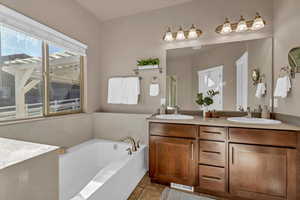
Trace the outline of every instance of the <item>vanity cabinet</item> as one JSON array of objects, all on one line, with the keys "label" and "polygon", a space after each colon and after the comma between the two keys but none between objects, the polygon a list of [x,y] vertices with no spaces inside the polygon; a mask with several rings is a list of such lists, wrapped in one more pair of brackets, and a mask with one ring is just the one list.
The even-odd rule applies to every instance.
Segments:
[{"label": "vanity cabinet", "polygon": [[230,193],[237,196],[259,200],[266,200],[264,199],[273,200],[286,199],[287,189],[287,177],[289,172],[288,168],[290,167],[288,161],[291,157],[290,149],[284,148],[270,147],[253,145],[237,144],[230,144],[230,159],[229,170],[230,178],[229,176],[230,184]]},{"label": "vanity cabinet", "polygon": [[242,128],[218,127],[196,125],[174,124],[150,122],[150,177],[152,181],[168,184],[172,182],[185,185],[194,186],[196,191],[224,197],[229,199],[266,200],[297,200],[297,177],[298,135],[297,131],[290,131]]},{"label": "vanity cabinet", "polygon": [[192,186],[197,184],[197,150],[197,142],[196,138],[198,129],[197,126],[183,125],[175,125],[155,123],[150,123],[150,176],[152,180],[162,183],[170,183],[172,182]]}]

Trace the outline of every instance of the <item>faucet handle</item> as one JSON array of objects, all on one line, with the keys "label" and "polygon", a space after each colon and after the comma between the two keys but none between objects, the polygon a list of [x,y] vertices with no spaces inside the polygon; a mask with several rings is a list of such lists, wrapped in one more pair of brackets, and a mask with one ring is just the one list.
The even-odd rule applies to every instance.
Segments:
[{"label": "faucet handle", "polygon": [[127,148],[126,151],[128,151],[128,155],[132,155],[132,149],[131,148]]},{"label": "faucet handle", "polygon": [[136,145],[137,148],[140,148],[140,140],[137,140]]}]

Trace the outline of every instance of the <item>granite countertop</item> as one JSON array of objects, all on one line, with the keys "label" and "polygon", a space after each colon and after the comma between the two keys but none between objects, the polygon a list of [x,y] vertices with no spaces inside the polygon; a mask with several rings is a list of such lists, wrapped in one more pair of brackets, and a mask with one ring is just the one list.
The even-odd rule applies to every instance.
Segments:
[{"label": "granite countertop", "polygon": [[194,116],[194,119],[190,120],[171,120],[159,119],[154,116],[156,115],[154,115],[146,119],[150,122],[170,123],[183,124],[189,124],[198,125],[211,126],[228,127],[245,128],[266,129],[278,130],[295,131],[300,131],[300,127],[298,126],[293,125],[285,123],[277,124],[265,125],[267,124],[253,124],[232,122],[228,121],[225,117],[219,118],[203,118],[199,116]]},{"label": "granite countertop", "polygon": [[41,155],[55,150],[59,149],[59,147],[55,146],[34,143],[21,141],[17,140],[2,138],[0,138],[0,170],[16,164],[24,161]]}]

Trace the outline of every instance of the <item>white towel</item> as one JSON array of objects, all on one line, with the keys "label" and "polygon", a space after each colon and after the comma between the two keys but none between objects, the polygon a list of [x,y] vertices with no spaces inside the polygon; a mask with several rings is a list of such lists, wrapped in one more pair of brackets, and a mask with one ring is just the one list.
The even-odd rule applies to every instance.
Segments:
[{"label": "white towel", "polygon": [[121,104],[123,99],[123,78],[111,78],[110,80],[109,78],[108,89],[108,95],[107,102],[110,104]]},{"label": "white towel", "polygon": [[257,86],[256,92],[255,96],[258,98],[262,98],[266,93],[266,84],[264,83],[258,83]]},{"label": "white towel", "polygon": [[289,77],[287,76],[283,76],[285,77],[278,78],[276,86],[274,93],[274,96],[277,97],[286,98],[291,88],[291,82]]},{"label": "white towel", "polygon": [[150,84],[149,93],[150,96],[158,96],[159,94],[159,84],[155,83],[156,84]]},{"label": "white towel", "polygon": [[138,100],[140,93],[140,81],[138,77],[127,77],[129,78],[124,78],[124,83],[123,81],[124,87],[122,98],[122,103],[125,104],[131,105],[138,104]]}]

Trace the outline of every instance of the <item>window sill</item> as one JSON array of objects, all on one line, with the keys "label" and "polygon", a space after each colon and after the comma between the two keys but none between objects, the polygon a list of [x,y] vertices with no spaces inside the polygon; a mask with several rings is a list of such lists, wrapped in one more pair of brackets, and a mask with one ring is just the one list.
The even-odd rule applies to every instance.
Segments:
[{"label": "window sill", "polygon": [[19,124],[30,123],[38,121],[53,120],[68,118],[78,118],[87,116],[91,116],[93,114],[91,113],[75,113],[73,114],[69,114],[53,116],[41,117],[32,118],[24,119],[9,121],[5,121],[1,122],[0,120],[0,127],[2,126],[6,126]]}]

